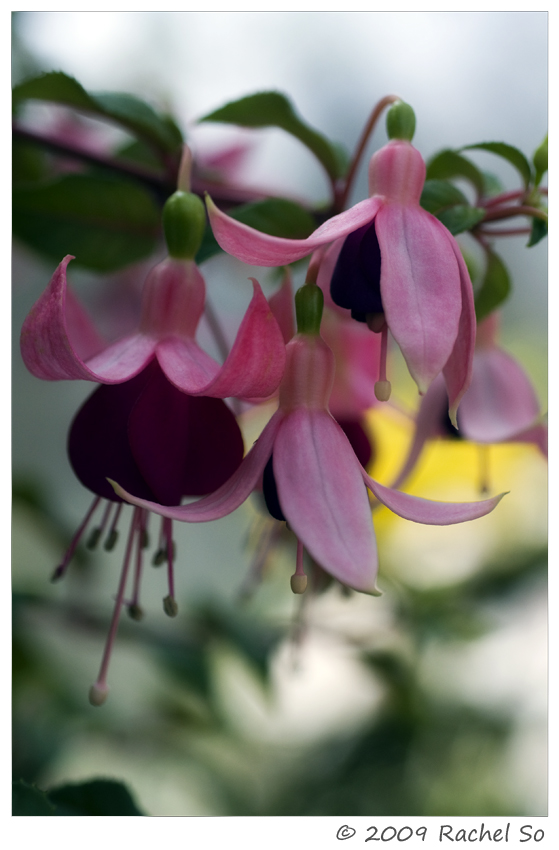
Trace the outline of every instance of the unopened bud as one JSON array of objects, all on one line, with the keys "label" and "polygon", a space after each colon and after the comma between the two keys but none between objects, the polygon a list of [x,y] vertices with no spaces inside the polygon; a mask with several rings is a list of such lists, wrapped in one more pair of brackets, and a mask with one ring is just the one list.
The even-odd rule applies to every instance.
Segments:
[{"label": "unopened bud", "polygon": [[307,587],[307,576],[299,574],[293,574],[290,579],[291,589],[294,594],[303,594]]},{"label": "unopened bud", "polygon": [[106,701],[109,691],[108,685],[96,683],[91,686],[89,693],[89,701],[91,705],[96,706],[101,706]]},{"label": "unopened bud", "polygon": [[174,598],[169,595],[163,599],[163,607],[165,612],[167,616],[172,617],[176,617],[178,613],[178,605]]},{"label": "unopened bud", "polygon": [[388,401],[390,397],[391,393],[391,385],[390,381],[383,380],[381,381],[377,381],[374,386],[374,392],[376,397],[378,401]]},{"label": "unopened bud", "polygon": [[414,111],[410,105],[402,101],[398,101],[392,105],[387,114],[386,121],[387,134],[390,139],[399,139],[411,142],[415,132],[416,121]]},{"label": "unopened bud", "polygon": [[206,214],[203,202],[197,195],[189,192],[177,191],[166,201],[163,211],[163,226],[169,254],[172,258],[193,260],[201,244],[206,224]]},{"label": "unopened bud", "polygon": [[140,606],[136,604],[128,605],[127,611],[130,618],[136,621],[141,621],[144,616],[144,611]]}]

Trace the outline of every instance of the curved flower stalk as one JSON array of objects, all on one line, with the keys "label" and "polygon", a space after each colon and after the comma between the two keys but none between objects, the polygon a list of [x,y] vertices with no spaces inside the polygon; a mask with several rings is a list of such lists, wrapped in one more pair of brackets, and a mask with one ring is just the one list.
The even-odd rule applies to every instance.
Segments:
[{"label": "curved flower stalk", "polygon": [[[420,206],[420,198],[425,179],[425,162],[407,138],[394,138],[372,157],[369,167],[369,198],[327,221],[305,240],[284,239],[259,232],[227,216],[208,198],[207,203],[211,226],[218,242],[224,250],[247,263],[266,266],[283,265],[305,257],[317,249],[330,244],[339,252],[331,281],[331,291],[334,302],[350,310],[354,318],[367,322],[372,330],[386,335],[388,329],[399,346],[421,394],[425,393],[436,376],[443,372],[448,391],[451,419],[455,424],[458,405],[470,382],[475,336],[475,316],[471,281],[457,242],[447,229],[433,216]],[[389,386],[379,389],[383,399],[389,395]]]},{"label": "curved flower stalk", "polygon": [[473,364],[472,382],[463,398],[458,415],[458,432],[453,428],[447,418],[448,396],[442,377],[436,378],[422,401],[416,416],[414,433],[408,454],[392,486],[400,487],[413,471],[427,441],[438,437],[463,438],[483,445],[510,442],[532,442],[547,458],[547,426],[543,423],[536,394],[530,380],[518,362],[497,345],[498,315],[493,313],[481,322],[478,328]]},{"label": "curved flower stalk", "polygon": [[318,287],[306,284],[298,293],[297,306],[298,332],[288,345],[286,369],[280,388],[279,408],[233,476],[214,493],[194,503],[175,507],[158,505],[148,500],[134,497],[118,484],[112,482],[118,495],[136,505],[175,520],[190,522],[206,522],[225,516],[241,505],[263,477],[265,498],[271,512],[279,511],[279,518],[286,520],[298,539],[297,568],[291,584],[295,592],[302,592],[306,584],[303,568],[303,546],[307,549],[316,562],[342,583],[361,591],[375,593],[378,564],[375,536],[366,488],[393,512],[411,521],[443,525],[470,520],[488,514],[496,505],[502,496],[475,503],[439,503],[411,496],[381,485],[370,477],[361,466],[346,436],[327,409],[334,376],[334,356],[319,334],[323,295]]}]

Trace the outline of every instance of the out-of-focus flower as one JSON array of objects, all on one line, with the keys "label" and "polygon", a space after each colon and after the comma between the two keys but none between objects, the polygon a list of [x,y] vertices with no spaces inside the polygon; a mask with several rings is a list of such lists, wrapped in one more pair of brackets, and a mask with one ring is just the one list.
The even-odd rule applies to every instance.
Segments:
[{"label": "out-of-focus flower", "polygon": [[116,493],[134,504],[173,519],[190,522],[210,521],[229,514],[245,501],[262,477],[266,501],[271,514],[286,520],[298,539],[297,569],[291,583],[295,592],[301,592],[306,584],[303,568],[303,547],[307,548],[314,560],[342,583],[362,591],[375,593],[378,564],[374,532],[366,488],[391,510],[404,518],[417,522],[442,525],[465,521],[485,515],[495,507],[501,496],[475,503],[440,503],[417,498],[377,484],[362,468],[347,438],[327,409],[334,376],[334,356],[319,334],[323,292],[318,287],[307,284],[300,290],[296,301],[298,333],[287,346],[287,363],[280,389],[279,407],[235,474],[214,493],[192,504],[170,508],[134,496],[115,483]]},{"label": "out-of-focus flower", "polygon": [[481,444],[512,442],[526,442],[535,444],[547,458],[547,426],[542,420],[538,400],[530,380],[521,366],[514,358],[497,345],[498,315],[493,313],[481,322],[478,329],[473,364],[472,381],[462,400],[458,414],[458,431],[453,427],[447,416],[448,395],[442,377],[436,378],[421,402],[415,421],[415,430],[407,457],[392,486],[397,487],[401,486],[413,470],[427,441],[439,437],[459,437]]}]

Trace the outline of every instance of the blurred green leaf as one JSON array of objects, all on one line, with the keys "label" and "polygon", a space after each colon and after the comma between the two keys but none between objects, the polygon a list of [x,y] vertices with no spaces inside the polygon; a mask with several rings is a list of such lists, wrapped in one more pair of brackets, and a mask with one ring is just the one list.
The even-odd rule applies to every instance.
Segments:
[{"label": "blurred green leaf", "polygon": [[13,195],[13,229],[16,236],[35,250],[58,262],[68,253],[75,255],[77,263],[97,271],[113,271],[148,256],[153,252],[160,230],[160,212],[150,193],[137,184],[125,179],[97,174],[70,174],[44,185],[15,189]]},{"label": "blurred green leaf", "polygon": [[[316,223],[312,215],[300,205],[290,200],[281,198],[270,198],[239,206],[229,213],[231,217],[260,231],[275,236],[298,239],[306,238],[316,228]],[[222,250],[219,246],[209,226],[207,226],[202,244],[196,256],[196,260],[199,265]]]},{"label": "blurred green leaf", "polygon": [[215,122],[230,123],[246,127],[278,127],[293,135],[309,148],[322,164],[332,180],[342,177],[347,167],[347,156],[339,144],[333,144],[322,135],[310,127],[298,116],[289,100],[280,92],[268,91],[248,96],[227,104],[200,119],[201,122]]},{"label": "blurred green leaf", "polygon": [[48,791],[49,800],[56,806],[55,814],[63,816],[144,816],[143,812],[138,808],[130,792],[124,784],[115,780],[101,779],[80,783],[63,785]]},{"label": "blurred green leaf", "polygon": [[472,228],[485,218],[485,213],[484,209],[467,205],[457,205],[437,213],[437,218],[442,222],[453,235],[472,229]]},{"label": "blurred green leaf", "polygon": [[548,137],[547,133],[542,143],[539,147],[538,147],[533,156],[533,162],[536,170],[535,177],[535,185],[538,187],[543,176],[548,170]]},{"label": "blurred green leaf", "polygon": [[61,72],[50,72],[40,76],[27,80],[14,87],[13,92],[14,105],[19,106],[23,101],[31,99],[54,102],[86,112],[103,119],[108,119],[150,143],[163,153],[173,153],[179,150],[183,141],[181,132],[170,117],[159,115],[148,103],[133,95],[122,93],[88,93],[76,79]]},{"label": "blurred green leaf", "polygon": [[52,816],[56,814],[54,805],[51,804],[46,794],[35,786],[29,784],[21,780],[12,783],[12,816]]},{"label": "blurred green leaf", "polygon": [[475,293],[475,304],[476,316],[478,323],[506,300],[510,292],[511,286],[510,277],[507,269],[500,257],[492,251],[487,252],[487,264],[481,288]]},{"label": "blurred green leaf", "polygon": [[448,149],[440,152],[430,159],[427,165],[426,176],[428,180],[435,179],[447,180],[453,178],[464,178],[474,185],[480,195],[484,193],[484,178],[482,172],[469,160],[453,150]]},{"label": "blurred green leaf", "polygon": [[537,244],[548,235],[548,222],[538,218],[533,218],[531,231],[527,247],[531,247]]},{"label": "blurred green leaf", "polygon": [[501,142],[486,142],[465,146],[460,150],[482,150],[490,152],[506,160],[517,169],[523,180],[525,187],[529,186],[532,175],[532,170],[530,164],[522,152],[514,146]]},{"label": "blurred green leaf", "polygon": [[421,206],[430,213],[436,214],[443,209],[454,206],[458,204],[467,204],[467,199],[460,190],[447,180],[437,179],[430,179],[425,182],[420,201]]}]

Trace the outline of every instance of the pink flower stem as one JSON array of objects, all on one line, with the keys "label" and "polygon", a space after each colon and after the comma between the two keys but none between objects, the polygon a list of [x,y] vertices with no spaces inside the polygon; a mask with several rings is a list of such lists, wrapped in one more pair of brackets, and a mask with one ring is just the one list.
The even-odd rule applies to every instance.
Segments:
[{"label": "pink flower stem", "polygon": [[164,519],[167,551],[167,568],[168,582],[169,596],[174,600],[175,596],[174,579],[173,545],[172,526],[172,520],[167,518]]},{"label": "pink flower stem", "polygon": [[133,514],[129,532],[126,550],[114,609],[108,636],[98,676],[94,686],[101,690],[105,690],[109,664],[119,624],[120,615],[123,603],[131,556],[132,548],[138,526],[141,509],[135,508]]},{"label": "pink flower stem", "polygon": [[75,534],[66,552],[62,563],[58,566],[54,572],[51,580],[56,581],[62,578],[66,571],[80,539],[84,532],[92,516],[101,500],[101,497],[97,496],[93,501],[84,519]]},{"label": "pink flower stem", "polygon": [[381,331],[381,347],[380,351],[379,374],[379,381],[386,381],[387,379],[386,369],[387,365],[387,354],[388,332],[388,325],[385,323]]},{"label": "pink flower stem", "polygon": [[143,563],[143,538],[145,530],[145,518],[146,512],[142,509],[137,509],[139,512],[139,520],[137,524],[136,547],[136,560],[134,576],[133,591],[131,605],[134,608],[139,608],[140,589]]},{"label": "pink flower stem", "polygon": [[124,504],[121,502],[117,504],[116,510],[104,545],[105,550],[109,551],[113,549],[118,539],[118,535],[117,524]]},{"label": "pink flower stem", "polygon": [[518,216],[527,216],[541,219],[547,221],[548,216],[546,212],[535,207],[522,205],[517,205],[488,211],[482,223]]},{"label": "pink flower stem", "polygon": [[375,106],[363,131],[350,164],[344,183],[334,199],[334,212],[341,212],[345,207],[352,188],[356,173],[370,137],[375,128],[379,118],[385,108],[396,101],[400,100],[399,96],[389,95],[381,99]]},{"label": "pink flower stem", "polygon": [[502,237],[522,235],[528,235],[531,233],[531,229],[527,227],[523,228],[491,229],[480,228],[478,232],[485,236],[492,238],[495,237]]}]

